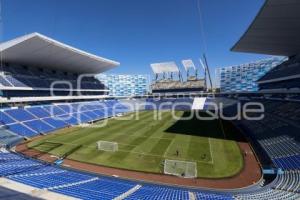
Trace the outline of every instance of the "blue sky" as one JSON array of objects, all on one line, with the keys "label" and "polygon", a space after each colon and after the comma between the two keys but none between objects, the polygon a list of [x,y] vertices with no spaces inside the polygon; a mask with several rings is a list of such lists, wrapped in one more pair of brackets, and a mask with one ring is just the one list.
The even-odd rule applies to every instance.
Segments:
[{"label": "blue sky", "polygon": [[215,67],[233,65],[267,57],[266,55],[260,55],[230,52],[230,49],[247,28],[264,2],[264,0],[200,0],[203,19],[203,27],[207,49],[203,43],[199,15],[197,8],[197,0],[1,0],[2,5],[2,21],[1,40],[8,40],[21,35],[33,32],[39,32],[62,42],[95,54],[121,62],[120,67],[109,72],[112,73],[145,74],[151,74],[150,63],[169,61],[176,61],[179,65],[181,60],[191,58],[198,66],[198,58],[205,52],[213,74]]}]

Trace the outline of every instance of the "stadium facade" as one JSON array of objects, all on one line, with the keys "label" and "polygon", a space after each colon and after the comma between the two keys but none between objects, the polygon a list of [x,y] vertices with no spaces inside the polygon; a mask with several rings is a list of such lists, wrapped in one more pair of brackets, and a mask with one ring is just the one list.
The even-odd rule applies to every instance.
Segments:
[{"label": "stadium facade", "polygon": [[282,57],[273,57],[264,59],[248,63],[242,64],[226,67],[217,68],[215,73],[216,77],[216,87],[220,89],[221,92],[253,92],[258,91],[259,88],[257,82],[263,76],[272,69],[283,62],[286,59]]},{"label": "stadium facade", "polygon": [[133,96],[146,95],[148,91],[149,80],[149,76],[147,75],[128,75],[124,74],[120,75],[114,74],[101,74],[96,77],[109,89],[109,96]]}]

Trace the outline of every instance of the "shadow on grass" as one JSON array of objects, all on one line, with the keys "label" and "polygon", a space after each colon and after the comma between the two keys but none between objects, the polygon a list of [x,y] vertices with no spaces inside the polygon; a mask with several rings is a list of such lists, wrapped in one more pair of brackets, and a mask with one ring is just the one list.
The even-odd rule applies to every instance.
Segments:
[{"label": "shadow on grass", "polygon": [[[225,134],[225,139],[228,140],[232,140],[242,142],[246,141],[242,134],[240,132],[230,121],[226,121],[217,119],[213,120],[201,120],[196,117],[195,113],[190,113],[193,112],[198,112],[199,116],[204,117],[208,117],[209,115],[207,112],[203,111],[185,111],[179,120],[177,121],[171,126],[166,129],[165,132],[178,134],[198,136],[205,137],[207,137],[219,139],[224,139],[224,135],[222,130],[222,126],[224,130]],[[186,118],[191,115],[192,114],[193,114],[193,118],[189,120],[181,120],[182,118]]]}]

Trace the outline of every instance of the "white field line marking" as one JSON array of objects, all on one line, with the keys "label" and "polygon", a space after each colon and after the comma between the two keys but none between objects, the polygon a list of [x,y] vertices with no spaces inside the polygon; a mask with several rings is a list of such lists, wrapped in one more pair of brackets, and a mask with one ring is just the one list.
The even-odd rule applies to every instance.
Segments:
[{"label": "white field line marking", "polygon": [[211,161],[209,161],[210,164],[214,164],[213,153],[212,151],[210,138],[208,138],[209,148],[210,151]]},{"label": "white field line marking", "polygon": [[166,155],[169,150],[169,149],[173,144],[175,140],[176,136],[172,139],[172,141],[171,142],[165,151],[162,157],[165,158],[166,158]]}]

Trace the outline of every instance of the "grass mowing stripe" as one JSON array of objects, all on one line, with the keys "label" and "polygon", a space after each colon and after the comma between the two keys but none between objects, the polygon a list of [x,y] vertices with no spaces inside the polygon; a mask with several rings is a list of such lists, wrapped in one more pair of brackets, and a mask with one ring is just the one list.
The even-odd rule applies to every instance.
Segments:
[{"label": "grass mowing stripe", "polygon": [[[124,125],[122,124],[126,122],[124,121],[115,119],[110,119],[108,124],[107,122],[107,126],[103,127],[87,127],[82,129],[85,130],[90,134],[97,132],[101,132],[102,129],[104,129],[108,132],[112,131],[112,132],[118,129]],[[85,131],[83,131],[79,134],[81,135],[76,135],[75,140],[79,139],[79,137],[86,136],[86,135]],[[152,114],[150,113],[144,113],[146,114],[142,114],[142,118],[147,117],[145,116]],[[135,122],[133,121],[128,121],[130,122],[126,124],[129,126]],[[97,125],[97,124],[98,123],[94,124]],[[92,132],[91,130],[92,128]]]},{"label": "grass mowing stripe", "polygon": [[[123,138],[128,134],[129,130],[134,129],[138,130],[140,128],[135,128],[135,126],[129,124],[124,128],[120,129],[125,131],[121,133],[119,132],[117,133],[113,131],[121,128],[122,124],[117,124],[119,125],[112,126],[107,128],[103,130],[101,129],[99,130],[97,129],[92,132],[90,132],[88,136],[86,135],[83,136],[85,137],[84,139],[80,138],[76,139],[81,141],[79,142],[82,144],[93,144],[95,141],[102,140],[112,141],[121,142],[117,139],[118,137]],[[151,113],[147,113],[149,114],[142,116],[144,117],[142,118],[147,117],[147,115],[151,115]],[[137,123],[135,123],[135,125],[140,125]],[[130,122],[133,124],[133,121]],[[76,141],[72,141],[75,142],[76,144]],[[105,133],[102,132],[106,131],[105,132]]]},{"label": "grass mowing stripe", "polygon": [[172,141],[173,140],[171,140],[162,139],[158,141],[152,148],[150,152],[152,154],[161,155],[162,158],[164,154],[164,153]]},{"label": "grass mowing stripe", "polygon": [[162,131],[160,131],[165,129],[165,126],[169,126],[169,121],[173,119],[170,119],[170,114],[168,113],[162,113],[162,120],[158,121],[155,122],[159,123],[157,125],[158,129],[154,130],[153,131],[149,137],[149,138],[144,140],[137,144],[137,146],[131,151],[140,152],[149,152],[153,149],[151,147],[155,145],[157,143],[153,143],[160,141],[151,137],[156,134],[156,136],[160,136],[162,135]]},{"label": "grass mowing stripe", "polygon": [[164,132],[168,127],[172,125],[173,121],[173,119],[170,113],[166,113],[164,117],[163,117],[161,121],[159,121],[158,127],[159,128],[155,130],[151,137],[157,137],[161,138],[165,133]]},{"label": "grass mowing stripe", "polygon": [[[163,167],[162,163],[165,158],[170,159],[192,161],[197,162],[198,177],[214,178],[231,176],[236,173],[242,168],[243,162],[242,156],[237,144],[233,141],[216,139],[219,135],[219,123],[215,122],[208,123],[194,119],[187,121],[175,121],[172,117],[172,113],[168,111],[161,111],[162,120],[153,120],[154,113],[150,111],[146,111],[139,114],[139,120],[121,121],[119,117],[106,120],[107,126],[101,128],[83,127],[74,127],[55,132],[59,134],[53,134],[45,136],[31,143],[41,145],[36,147],[57,155],[61,155],[79,145],[83,145],[81,148],[71,154],[68,158],[84,162],[98,164],[108,166],[150,172],[163,172]],[[119,150],[115,152],[98,151],[95,143],[99,140],[116,141],[119,145]],[[47,144],[47,140],[62,144],[59,148],[53,145]],[[179,112],[175,112],[176,116],[184,115],[187,113]],[[201,154],[207,154],[206,160],[201,158]],[[211,165],[210,158],[214,159],[215,163]],[[180,151],[179,156],[176,156],[176,149]],[[214,137],[211,139],[206,139],[209,137]]]},{"label": "grass mowing stripe", "polygon": [[[109,126],[101,128],[89,128],[94,130],[91,131],[87,134],[82,134],[81,136],[77,136],[76,140],[71,141],[77,144],[82,144],[94,142],[100,140],[105,140],[105,138],[109,138],[113,135],[114,131],[119,129],[121,128],[125,129],[122,127],[125,126],[121,123],[120,123],[113,126]],[[132,128],[132,125],[135,124],[134,121],[129,121],[129,122],[126,127],[128,127]],[[122,122],[124,122],[123,120]],[[83,137],[85,138],[82,138]]]},{"label": "grass mowing stripe", "polygon": [[[196,160],[204,162],[211,162],[212,160],[209,143],[209,138],[206,138],[191,136],[190,141],[188,148],[188,152],[187,150],[188,156],[186,156],[192,159],[190,160]],[[199,150],[199,146],[201,146],[201,150]]]},{"label": "grass mowing stripe", "polygon": [[[126,128],[121,129],[125,132],[118,134],[114,134],[106,135],[109,137],[104,138],[102,137],[98,139],[105,140],[119,142],[119,143],[126,144],[127,146],[126,150],[135,148],[135,145],[140,143],[145,139],[137,137],[135,138],[126,137],[126,135],[132,132],[140,130],[143,125],[138,123],[134,123],[136,124],[126,126]],[[119,154],[105,154],[105,158],[109,160],[114,160],[115,158],[113,157],[119,157]],[[151,113],[146,114],[148,115],[143,115],[142,119],[143,118],[145,118],[151,115]],[[124,158],[125,155],[126,154],[122,154]],[[93,142],[94,144],[95,140],[92,140]],[[95,151],[97,151],[96,148]],[[102,156],[104,155],[102,154],[101,154]],[[119,160],[121,159],[119,158],[118,158]],[[128,140],[126,141],[123,140]],[[122,150],[121,148],[120,150]],[[131,146],[128,146],[129,145]]]}]

